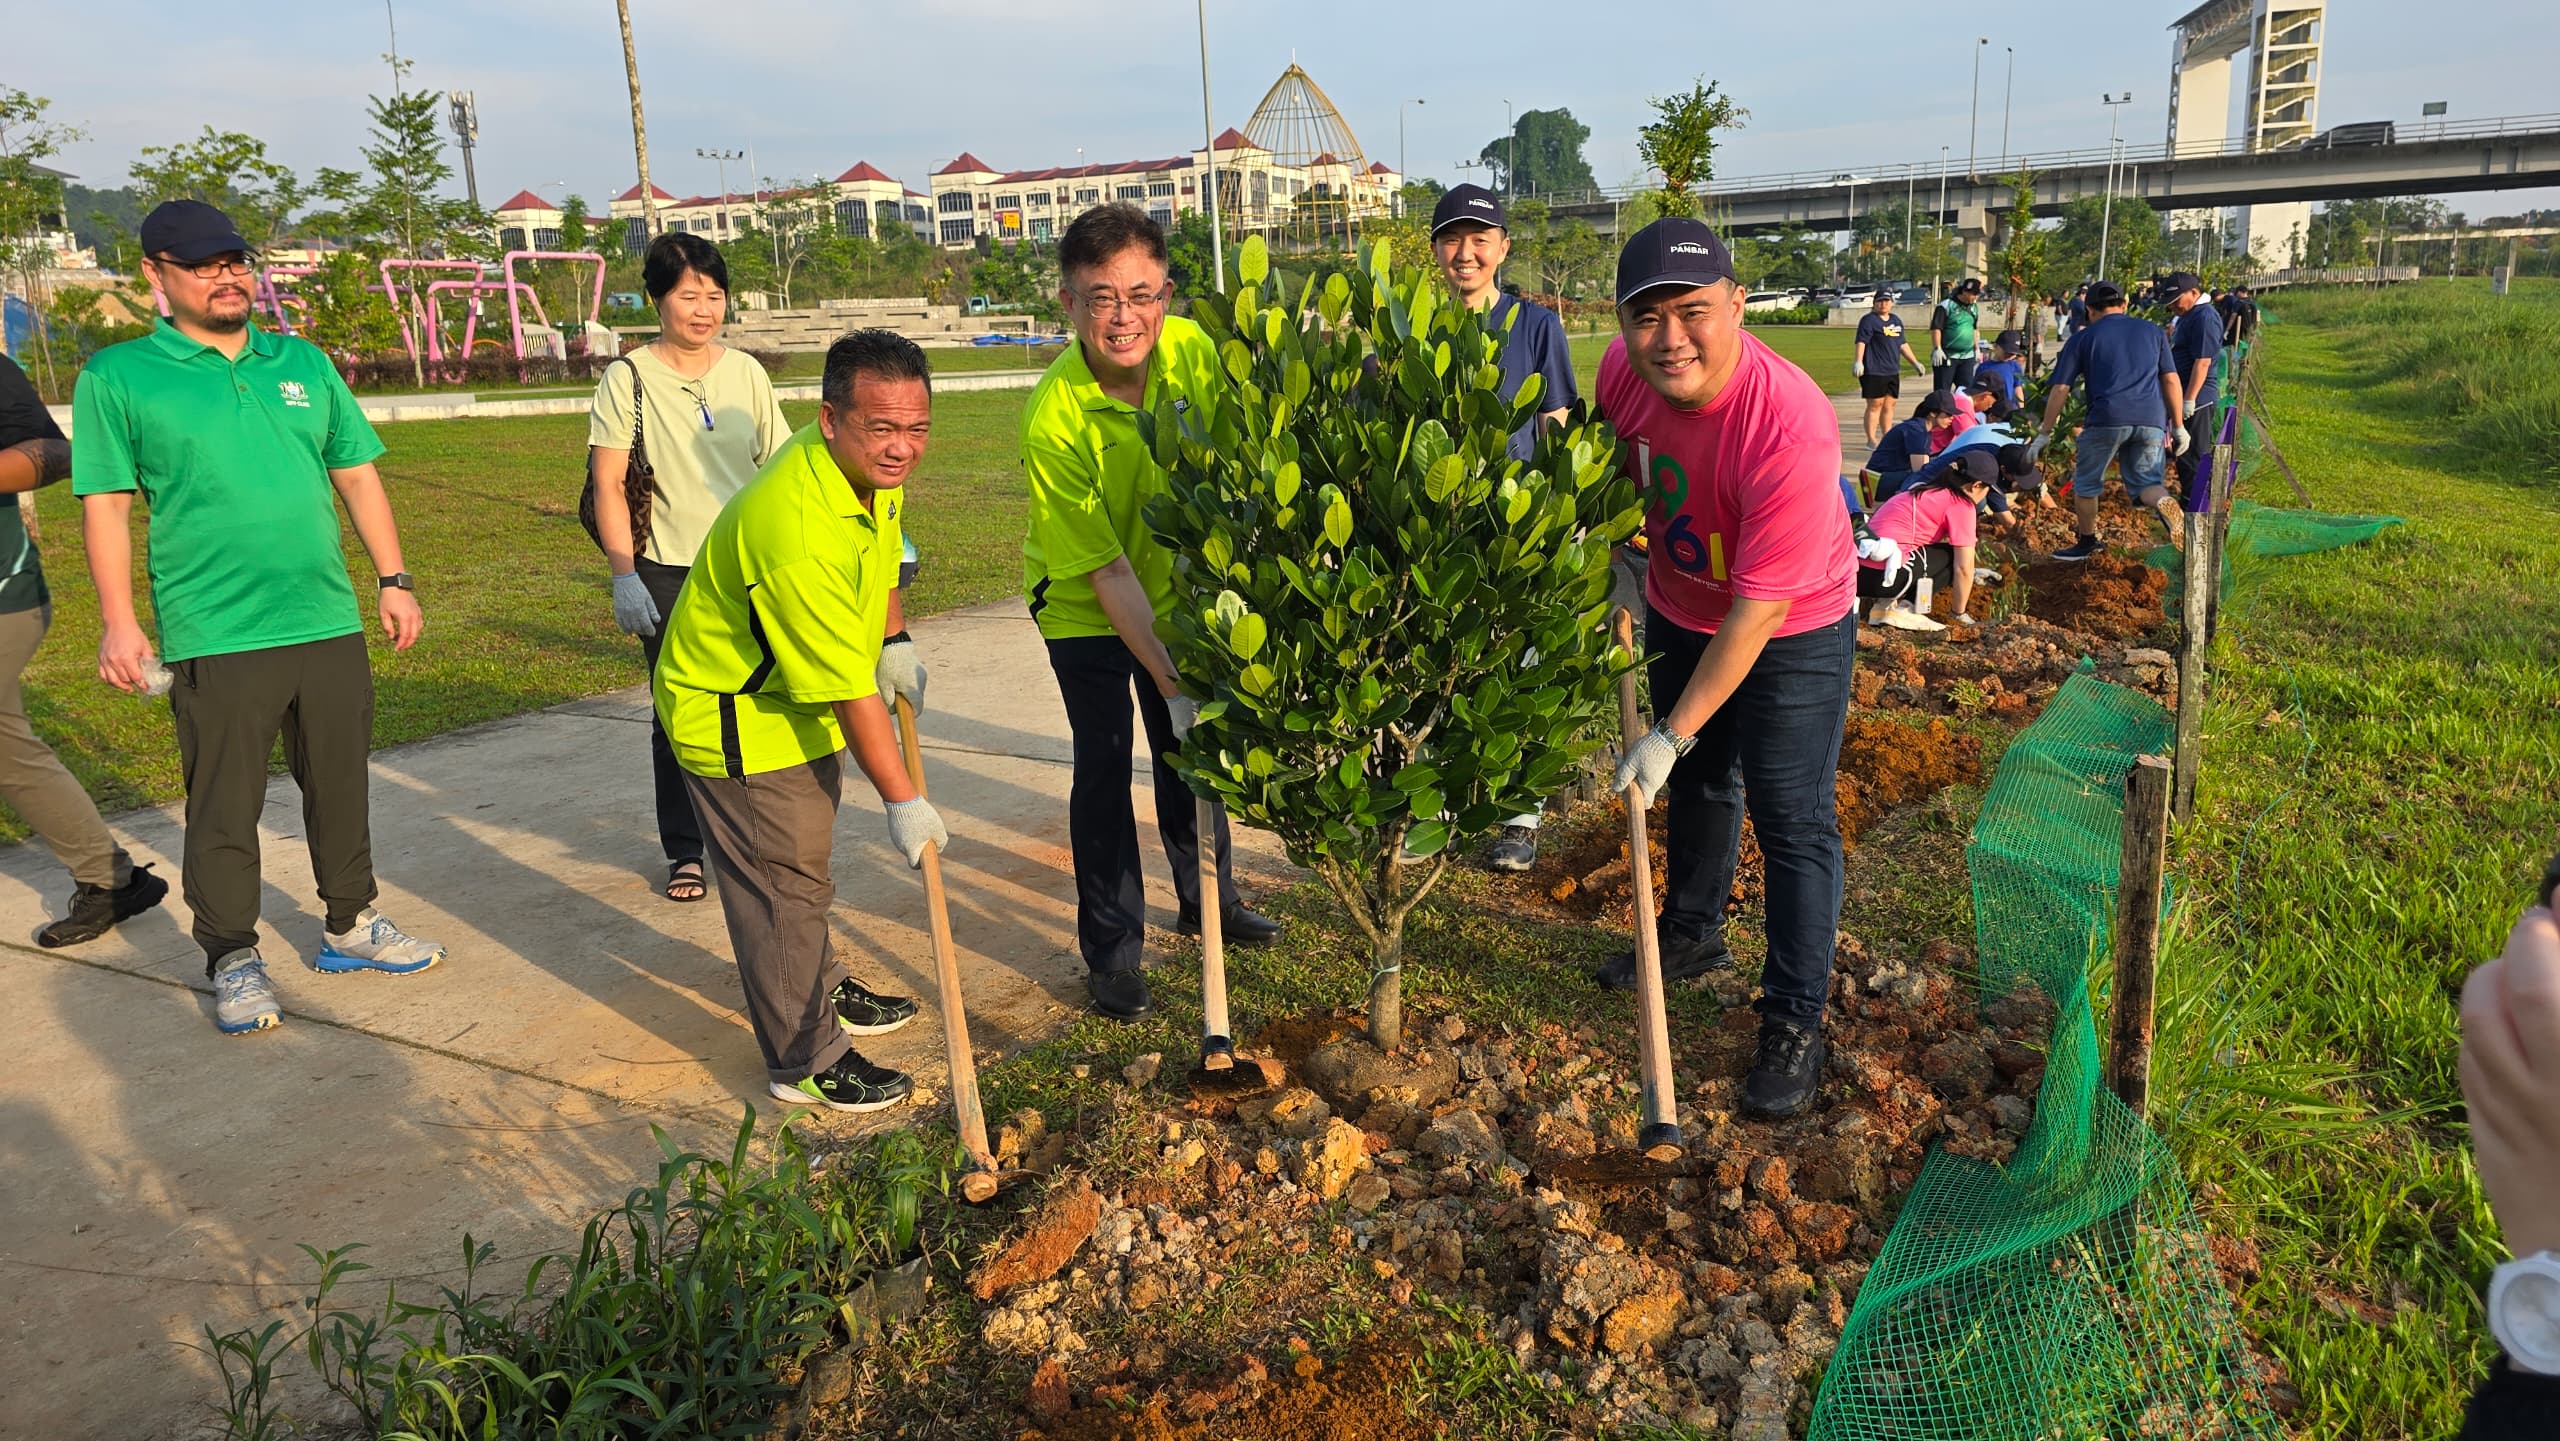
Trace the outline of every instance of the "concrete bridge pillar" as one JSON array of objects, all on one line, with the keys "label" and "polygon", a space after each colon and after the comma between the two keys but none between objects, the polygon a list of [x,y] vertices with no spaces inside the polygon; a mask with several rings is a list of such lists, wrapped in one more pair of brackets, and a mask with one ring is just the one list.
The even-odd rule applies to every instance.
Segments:
[{"label": "concrete bridge pillar", "polygon": [[1962,270],[1964,275],[1987,279],[1994,228],[1991,213],[1986,206],[1967,206],[1956,211],[1954,227],[1962,246]]}]

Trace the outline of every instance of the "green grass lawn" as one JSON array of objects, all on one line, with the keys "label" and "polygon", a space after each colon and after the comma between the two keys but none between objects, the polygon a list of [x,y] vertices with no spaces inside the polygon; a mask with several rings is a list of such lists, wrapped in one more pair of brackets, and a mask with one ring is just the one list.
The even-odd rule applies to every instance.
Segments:
[{"label": "green grass lawn", "polygon": [[[381,427],[389,451],[381,463],[428,622],[424,640],[404,655],[375,643],[376,745],[393,745],[642,681],[639,646],[613,626],[604,563],[575,519],[587,421],[581,416],[403,423]],[[98,610],[85,570],[75,497],[58,485],[41,493],[37,509],[56,610],[53,631],[23,678],[29,715],[107,812],[173,799],[181,793],[169,707],[114,691],[95,676]],[[960,393],[938,400],[933,445],[912,486],[916,498],[907,523],[925,561],[908,602],[917,616],[1019,593],[1023,503],[1014,450],[1022,392]],[[0,811],[0,841],[28,834],[14,812]],[[371,565],[349,536],[350,569],[362,579]],[[814,418],[815,404],[791,403],[784,410],[796,424]]]},{"label": "green grass lawn", "polygon": [[[2480,393],[2504,365],[2525,385],[2548,373],[2547,354],[2501,354],[2500,321],[2455,289],[2384,297],[2279,295],[2263,352],[2275,436],[2321,510],[2399,514],[2410,523],[2350,550],[2262,562],[2244,572],[2207,722],[2200,824],[2183,838],[2177,869],[2188,931],[2163,964],[2163,1057],[2154,1109],[2217,1231],[2253,1240],[2262,1269],[2239,1295],[2246,1323],[2287,1365],[2305,1404],[2291,1422],[2305,1436],[2448,1437],[2492,1353],[2477,1297],[2502,1249],[2471,1168],[2456,1073],[2459,982],[2495,950],[2560,838],[2560,481],[2531,467],[2530,440],[2501,456],[2479,451],[2472,414],[2512,411],[2518,395]],[[2543,287],[2541,321],[2506,325],[2529,348],[2560,329],[2560,287]],[[2253,488],[2261,502],[2292,503],[2272,469]]]}]

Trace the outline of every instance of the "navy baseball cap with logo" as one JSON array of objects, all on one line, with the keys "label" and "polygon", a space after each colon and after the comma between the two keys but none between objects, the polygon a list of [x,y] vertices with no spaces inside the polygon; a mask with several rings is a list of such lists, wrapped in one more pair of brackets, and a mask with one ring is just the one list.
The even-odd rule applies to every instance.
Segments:
[{"label": "navy baseball cap with logo", "polygon": [[168,257],[180,263],[193,263],[230,253],[248,253],[251,248],[230,219],[219,208],[191,198],[166,201],[153,209],[140,224],[138,238],[145,255]]},{"label": "navy baseball cap with logo", "polygon": [[1435,235],[1452,224],[1471,223],[1507,230],[1507,217],[1498,197],[1486,188],[1472,184],[1461,184],[1446,191],[1435,205],[1430,232]]},{"label": "navy baseball cap with logo", "polygon": [[2201,278],[2191,272],[2180,271],[2171,273],[2158,287],[2158,292],[2163,299],[2172,299],[2189,291],[2200,291],[2204,288]]},{"label": "navy baseball cap with logo", "polygon": [[1686,217],[1663,217],[1645,226],[1627,241],[1618,260],[1615,301],[1622,306],[1647,289],[1670,286],[1688,289],[1736,279],[1731,258],[1723,241],[1702,220]]}]

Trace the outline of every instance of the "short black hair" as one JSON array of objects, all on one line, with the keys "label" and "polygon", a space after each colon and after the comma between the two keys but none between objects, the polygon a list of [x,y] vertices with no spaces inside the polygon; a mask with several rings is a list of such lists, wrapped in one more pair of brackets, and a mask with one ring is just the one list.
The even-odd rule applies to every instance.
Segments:
[{"label": "short black hair", "polygon": [[1127,249],[1138,248],[1158,264],[1168,263],[1168,250],[1162,226],[1133,204],[1111,202],[1085,211],[1068,226],[1058,251],[1062,276],[1100,267]]},{"label": "short black hair", "polygon": [[698,273],[725,292],[729,289],[728,273],[721,252],[710,242],[690,232],[670,230],[656,237],[649,245],[643,262],[643,281],[646,294],[653,305],[675,288],[688,270]]},{"label": "short black hair", "polygon": [[922,348],[913,341],[888,329],[868,328],[846,333],[831,344],[825,356],[821,385],[821,399],[841,412],[851,410],[856,375],[867,374],[877,379],[922,381],[930,394],[930,366]]}]

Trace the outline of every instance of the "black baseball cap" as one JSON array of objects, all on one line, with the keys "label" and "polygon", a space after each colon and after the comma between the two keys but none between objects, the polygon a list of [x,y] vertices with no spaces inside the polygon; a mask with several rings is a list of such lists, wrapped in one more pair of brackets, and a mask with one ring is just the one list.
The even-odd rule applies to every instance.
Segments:
[{"label": "black baseball cap", "polygon": [[1983,288],[1982,283],[1978,278],[1967,277],[1960,280],[1953,289],[1955,295],[1979,294]]},{"label": "black baseball cap", "polygon": [[2113,282],[2103,280],[2088,284],[2086,291],[2086,302],[2091,309],[2106,309],[2124,305],[2126,301],[2125,292]]},{"label": "black baseball cap", "polygon": [[1431,231],[1433,236],[1452,224],[1473,223],[1507,230],[1507,217],[1499,198],[1488,189],[1472,184],[1461,184],[1446,191],[1438,200],[1433,213]]},{"label": "black baseball cap", "polygon": [[1619,256],[1614,301],[1622,306],[1644,290],[1666,286],[1690,288],[1737,280],[1727,246],[1704,221],[1688,217],[1664,217],[1651,222],[1628,239]]},{"label": "black baseball cap", "polygon": [[226,214],[211,204],[191,199],[163,201],[142,220],[138,236],[144,254],[154,256],[164,255],[180,263],[194,263],[233,252],[246,254],[252,249]]},{"label": "black baseball cap", "polygon": [[2187,291],[2202,291],[2203,281],[2195,273],[2181,271],[2172,273],[2159,283],[2158,292],[2163,299],[2173,299]]},{"label": "black baseball cap", "polygon": [[1957,409],[1951,390],[1933,389],[1919,401],[1913,413],[1913,418],[1924,418],[1934,415],[1954,415]]},{"label": "black baseball cap", "polygon": [[2013,327],[1999,332],[1995,339],[1995,345],[2000,351],[2011,354],[2022,354],[2026,348],[2023,333]]},{"label": "black baseball cap", "polygon": [[1976,445],[1958,452],[1951,463],[1951,468],[1959,473],[1964,483],[1985,485],[1999,491],[2005,491],[1996,446]]}]

